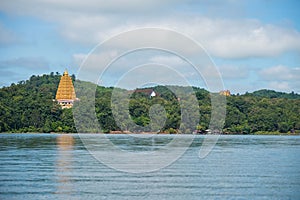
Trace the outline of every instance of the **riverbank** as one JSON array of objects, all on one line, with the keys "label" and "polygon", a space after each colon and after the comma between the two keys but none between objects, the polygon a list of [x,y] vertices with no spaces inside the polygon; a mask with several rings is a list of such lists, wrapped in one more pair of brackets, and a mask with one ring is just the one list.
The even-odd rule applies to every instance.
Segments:
[{"label": "riverbank", "polygon": [[[139,133],[126,131],[111,131],[113,132],[105,133],[100,133],[102,132],[94,133],[85,133],[88,134],[105,134],[109,135],[122,134],[126,135],[130,134],[134,134],[138,135],[142,134],[157,135],[269,135],[288,136],[299,136],[300,134],[298,131],[294,133],[288,132],[289,133],[272,132],[260,131],[256,132],[253,134],[232,133],[212,134],[192,134],[194,133],[187,134],[177,133],[159,132],[143,132]],[[58,132],[52,132],[48,133],[38,132],[1,132],[0,134],[86,134],[84,133],[76,133]]]}]

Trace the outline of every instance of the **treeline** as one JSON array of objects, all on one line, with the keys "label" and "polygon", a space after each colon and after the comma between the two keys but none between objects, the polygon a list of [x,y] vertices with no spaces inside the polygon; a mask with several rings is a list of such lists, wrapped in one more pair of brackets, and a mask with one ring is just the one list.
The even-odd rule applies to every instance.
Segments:
[{"label": "treeline", "polygon": [[[159,131],[171,133],[177,133],[180,127],[181,133],[204,132],[209,128],[211,113],[211,108],[210,93],[206,90],[194,87],[193,90],[196,96],[198,105],[194,107],[190,106],[184,110],[180,107],[182,102],[188,101],[188,99],[178,99],[170,89],[170,87],[158,86],[152,88],[158,95],[152,98],[146,93],[141,92],[132,93],[128,102],[118,101],[119,106],[129,104],[129,116],[122,116],[122,123],[116,123],[112,107],[111,99],[114,88],[96,86],[95,109],[97,119],[101,127],[103,132],[118,131],[122,129],[131,131],[130,127],[126,127],[131,121],[140,127],[146,127],[141,131],[153,131],[153,127],[148,129],[151,120],[148,112],[152,112],[153,105],[161,105],[164,109],[159,108],[155,111],[157,115],[162,117],[157,119],[164,122],[163,128],[157,127]],[[76,132],[73,116],[72,109],[62,109],[54,100],[60,77],[60,73],[52,73],[48,75],[32,76],[28,81],[21,81],[8,87],[4,87],[0,89],[0,132],[68,132],[66,133]],[[244,95],[235,95],[227,97],[226,116],[223,133],[252,134],[262,132],[278,132],[283,133],[292,132],[296,132],[300,130],[300,95],[293,93],[288,94],[284,93],[266,90],[262,90],[252,93],[247,93]],[[197,124],[187,121],[181,121],[181,114],[190,114],[181,112],[188,112],[193,113],[194,109],[199,109],[199,116],[197,116]],[[183,92],[190,92],[187,87],[173,86],[172,90]],[[76,84],[90,84],[88,83],[76,80]],[[80,102],[84,101],[83,97]],[[71,77],[75,80],[75,76]]]},{"label": "treeline", "polygon": [[246,93],[245,95],[261,97],[272,98],[279,98],[296,99],[300,99],[300,95],[294,92],[289,93],[279,92],[272,90],[262,89],[264,90],[259,90],[252,93]]},{"label": "treeline", "polygon": [[0,89],[0,132],[72,132],[76,132],[75,126],[73,120],[72,110],[64,109],[63,111],[60,106],[56,104],[53,100],[55,97],[56,91],[61,77],[59,73],[52,73],[50,75],[36,76],[35,75],[31,76],[29,80],[19,82],[8,87],[4,87]]}]

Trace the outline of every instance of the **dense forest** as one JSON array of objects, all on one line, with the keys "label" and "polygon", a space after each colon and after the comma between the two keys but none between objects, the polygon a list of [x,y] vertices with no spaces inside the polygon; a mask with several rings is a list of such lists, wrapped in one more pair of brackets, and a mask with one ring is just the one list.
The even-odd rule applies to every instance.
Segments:
[{"label": "dense forest", "polygon": [[[8,87],[4,87],[0,89],[0,132],[43,132],[45,133],[56,132],[75,133],[76,129],[74,122],[72,109],[62,109],[54,100],[60,77],[60,73],[52,73],[48,75],[37,76],[33,75],[29,80],[19,82]],[[285,93],[268,90],[261,90],[251,93],[247,93],[243,95],[234,95],[227,97],[226,116],[222,132],[225,134],[249,134],[270,133],[299,133],[300,127],[300,95],[293,92],[289,94]],[[152,105],[158,104],[163,106],[164,110],[162,114],[166,117],[164,127],[159,131],[167,133],[178,133],[181,120],[182,109],[180,107],[179,99],[165,86],[157,86],[152,88],[146,88],[155,91],[158,95],[152,99],[146,92],[132,92],[128,103],[130,119],[136,124],[142,127],[147,127],[151,121],[149,115]],[[112,108],[111,98],[114,88],[108,87],[96,86],[95,103],[96,116],[103,132],[124,130],[123,124],[117,124],[114,119]],[[185,129],[179,133],[191,133],[193,132],[204,133],[209,127],[211,112],[211,104],[210,93],[203,89],[194,87],[193,91],[197,97],[199,113],[199,119],[196,125],[192,128]],[[187,91],[187,88],[179,86],[173,86],[175,90]],[[76,80],[76,83],[90,84],[79,80]],[[71,76],[75,81],[75,75]]]}]

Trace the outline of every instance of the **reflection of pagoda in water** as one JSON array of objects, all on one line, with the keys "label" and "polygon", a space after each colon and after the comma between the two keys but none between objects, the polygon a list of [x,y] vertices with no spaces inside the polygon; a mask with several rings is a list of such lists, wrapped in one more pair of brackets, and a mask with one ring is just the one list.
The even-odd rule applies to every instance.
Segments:
[{"label": "reflection of pagoda in water", "polygon": [[61,77],[56,95],[56,98],[55,98],[58,103],[58,104],[62,106],[62,108],[70,108],[72,107],[75,100],[76,100],[76,96],[74,87],[72,82],[72,78],[68,75],[68,73],[66,69],[62,77]]},{"label": "reflection of pagoda in water", "polygon": [[71,194],[74,190],[70,174],[72,174],[72,170],[73,162],[74,157],[73,152],[75,140],[72,135],[66,135],[65,134],[57,136],[56,140],[57,144],[57,151],[58,149],[57,155],[56,166],[55,164],[56,169],[56,173],[58,180],[57,189],[56,193],[61,194]]}]

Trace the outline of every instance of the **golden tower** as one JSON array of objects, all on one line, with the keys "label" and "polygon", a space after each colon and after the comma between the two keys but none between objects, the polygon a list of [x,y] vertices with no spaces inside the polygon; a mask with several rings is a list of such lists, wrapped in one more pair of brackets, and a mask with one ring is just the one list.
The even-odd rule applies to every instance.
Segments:
[{"label": "golden tower", "polygon": [[219,92],[220,95],[229,96],[231,96],[231,94],[229,90],[223,90]]},{"label": "golden tower", "polygon": [[62,77],[61,77],[56,95],[56,98],[55,98],[58,103],[58,104],[62,106],[62,108],[70,108],[72,107],[75,100],[76,100],[76,96],[74,87],[72,82],[72,78],[68,75],[68,71],[66,70],[65,70]]}]

